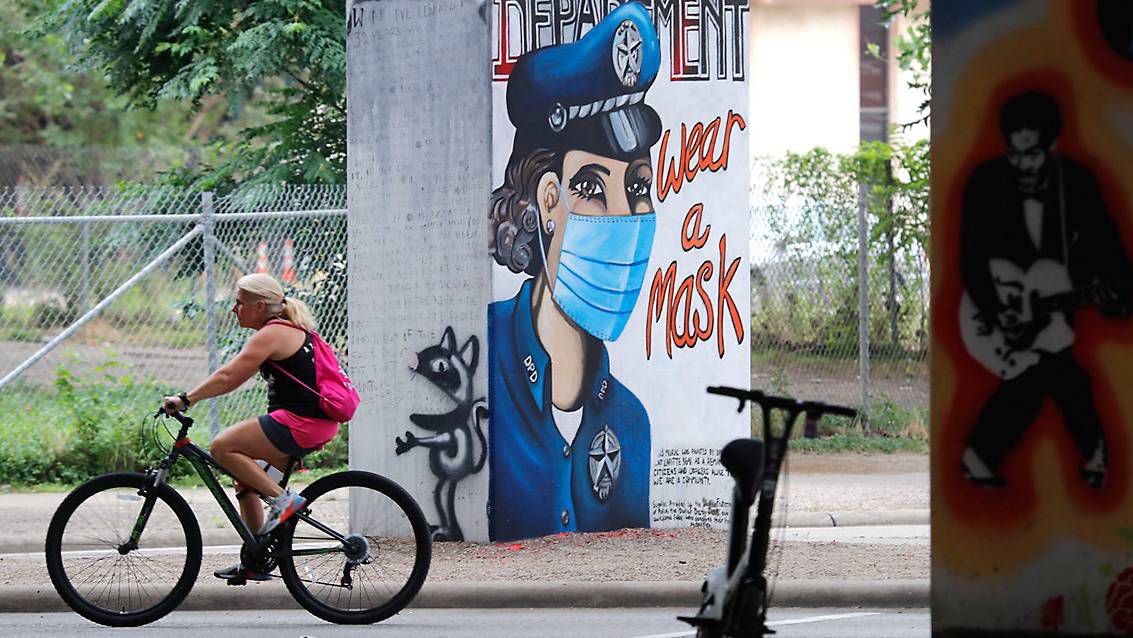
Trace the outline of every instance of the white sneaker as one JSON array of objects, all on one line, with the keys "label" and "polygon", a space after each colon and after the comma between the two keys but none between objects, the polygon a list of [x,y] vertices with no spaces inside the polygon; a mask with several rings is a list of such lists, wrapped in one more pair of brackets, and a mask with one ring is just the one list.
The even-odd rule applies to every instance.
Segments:
[{"label": "white sneaker", "polygon": [[258,535],[265,535],[271,532],[279,525],[301,510],[307,501],[304,497],[289,490],[285,490],[282,494],[269,500],[271,507],[269,516],[259,531]]}]

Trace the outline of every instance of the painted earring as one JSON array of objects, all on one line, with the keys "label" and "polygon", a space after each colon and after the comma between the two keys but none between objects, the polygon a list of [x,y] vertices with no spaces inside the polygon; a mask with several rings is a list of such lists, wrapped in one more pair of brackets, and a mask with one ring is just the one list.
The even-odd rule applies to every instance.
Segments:
[{"label": "painted earring", "polygon": [[555,228],[555,224],[554,220],[549,219],[546,223],[546,230],[548,234],[554,233]]}]

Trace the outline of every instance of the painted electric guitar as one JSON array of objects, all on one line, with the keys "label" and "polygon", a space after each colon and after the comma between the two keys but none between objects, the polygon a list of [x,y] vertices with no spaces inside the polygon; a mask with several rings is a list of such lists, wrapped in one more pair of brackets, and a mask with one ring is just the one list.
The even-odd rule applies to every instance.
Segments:
[{"label": "painted electric guitar", "polygon": [[1009,325],[999,326],[982,315],[966,291],[959,307],[961,335],[967,351],[987,369],[1003,379],[1012,379],[1037,363],[1042,353],[1056,353],[1074,344],[1074,332],[1067,319],[1067,313],[1077,307],[1097,303],[1102,287],[1098,284],[1075,289],[1065,266],[1053,260],[1041,259],[1025,270],[1005,259],[991,259],[989,265],[998,299],[1003,308],[1015,312]]}]

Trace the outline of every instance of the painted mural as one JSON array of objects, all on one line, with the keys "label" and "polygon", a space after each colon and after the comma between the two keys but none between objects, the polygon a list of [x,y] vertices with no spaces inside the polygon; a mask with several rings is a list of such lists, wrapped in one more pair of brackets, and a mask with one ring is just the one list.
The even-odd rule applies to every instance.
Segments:
[{"label": "painted mural", "polygon": [[433,541],[461,541],[465,539],[455,512],[455,496],[457,485],[460,481],[482,470],[486,459],[486,439],[483,427],[488,421],[488,404],[483,396],[477,398],[473,381],[479,360],[479,339],[473,334],[458,350],[453,327],[447,327],[439,343],[428,346],[416,355],[416,361],[411,370],[447,396],[455,404],[451,410],[441,413],[413,413],[408,416],[412,423],[429,434],[421,436],[409,430],[395,439],[395,454],[400,456],[416,448],[427,448],[429,467],[437,481],[432,495],[439,522],[431,524]]},{"label": "painted mural", "polygon": [[[488,308],[490,431],[488,524],[492,540],[506,540],[573,531],[600,531],[657,524],[708,524],[709,511],[726,522],[727,486],[721,471],[688,472],[690,465],[748,429],[747,418],[714,418],[702,388],[713,383],[746,383],[749,374],[746,337],[749,298],[747,271],[746,83],[743,79],[747,2],[705,3],[694,21],[675,5],[579,1],[552,3],[553,12],[542,14],[531,3],[497,0],[493,4],[495,54],[493,191],[489,210],[494,300]],[[660,458],[683,471],[657,473]]]},{"label": "painted mural", "polygon": [[1081,635],[1109,635],[1133,631],[1133,504],[1131,500],[1129,427],[1133,401],[1122,382],[1133,377],[1133,279],[1129,253],[1133,242],[1133,186],[1126,177],[1133,150],[1133,3],[1112,1],[1004,0],[934,4],[933,207],[933,632],[976,630],[1024,633],[1048,629]]}]

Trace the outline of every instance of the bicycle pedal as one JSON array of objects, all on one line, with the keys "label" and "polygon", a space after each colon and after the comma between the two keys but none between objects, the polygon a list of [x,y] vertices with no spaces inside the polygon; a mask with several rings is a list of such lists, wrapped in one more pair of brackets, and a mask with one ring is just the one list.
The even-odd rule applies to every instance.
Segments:
[{"label": "bicycle pedal", "polygon": [[243,576],[239,576],[227,579],[226,580],[226,584],[232,586],[242,586],[247,584],[247,579]]}]

